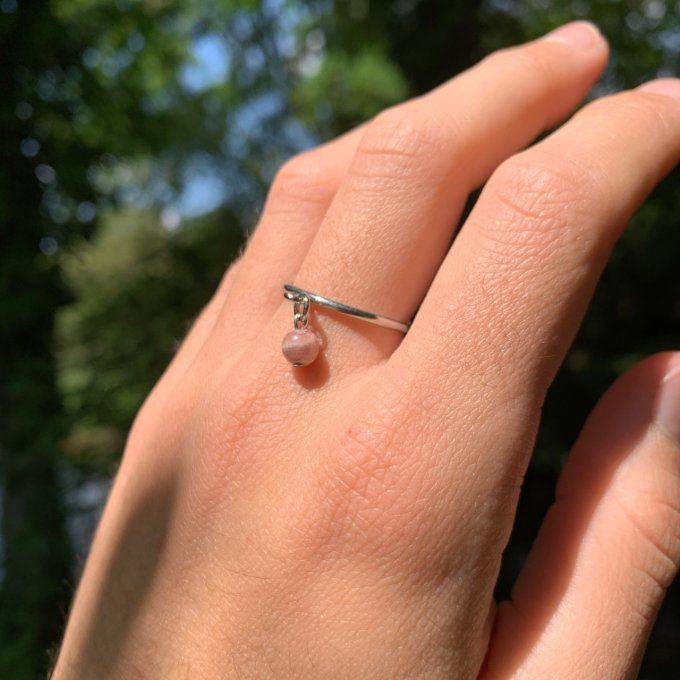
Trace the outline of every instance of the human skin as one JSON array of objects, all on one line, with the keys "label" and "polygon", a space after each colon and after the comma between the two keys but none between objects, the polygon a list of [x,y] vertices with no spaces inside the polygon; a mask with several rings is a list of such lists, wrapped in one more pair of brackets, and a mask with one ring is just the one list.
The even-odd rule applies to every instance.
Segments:
[{"label": "human skin", "polygon": [[[680,563],[680,353],[655,355],[625,373],[598,404],[566,462],[553,505],[509,601],[495,603],[493,592],[546,391],[566,352],[611,249],[632,213],[680,158],[680,80],[664,79],[590,103],[538,144],[531,141],[572,114],[605,68],[608,46],[593,27],[580,21],[537,41],[499,52],[423,97],[389,109],[356,131],[290,161],[275,178],[261,220],[243,256],[233,265],[137,417],[77,593],[53,678],[438,678],[617,679],[634,677],[659,605]],[[415,318],[407,336],[319,309],[310,322],[325,340],[320,358],[306,368],[292,368],[281,355],[280,340],[292,327],[292,306],[280,295],[286,282],[398,319]],[[486,186],[451,247],[451,239],[469,193],[484,182]]]}]

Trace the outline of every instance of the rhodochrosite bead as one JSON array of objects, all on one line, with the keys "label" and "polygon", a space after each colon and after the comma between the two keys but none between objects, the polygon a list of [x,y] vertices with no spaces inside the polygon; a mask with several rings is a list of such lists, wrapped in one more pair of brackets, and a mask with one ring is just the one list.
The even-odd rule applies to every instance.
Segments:
[{"label": "rhodochrosite bead", "polygon": [[290,331],[286,334],[282,342],[282,351],[284,356],[293,366],[298,367],[309,365],[317,358],[320,347],[320,339],[316,333],[308,329]]}]

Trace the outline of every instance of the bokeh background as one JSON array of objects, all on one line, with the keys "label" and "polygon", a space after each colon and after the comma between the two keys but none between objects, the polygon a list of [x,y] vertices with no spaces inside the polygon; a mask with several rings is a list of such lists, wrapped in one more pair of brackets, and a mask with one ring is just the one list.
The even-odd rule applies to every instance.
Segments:
[{"label": "bokeh background", "polygon": [[[329,0],[298,2],[285,0],[0,0],[0,239],[0,679],[43,678],[62,631],[68,604],[133,416],[256,220],[273,173],[286,157],[359,123],[389,104],[429,89],[495,48],[533,37],[567,20],[584,16],[597,22],[613,43],[613,61],[595,96],[659,75],[680,74],[680,2],[669,0]],[[507,553],[498,590],[507,594],[548,505],[562,460],[596,398],[625,367],[654,351],[677,348],[680,340],[680,178],[677,171],[655,192],[617,248],[584,325],[550,394],[536,451],[524,488],[517,526]],[[644,660],[641,678],[670,680],[680,678],[680,587],[672,588]]]}]

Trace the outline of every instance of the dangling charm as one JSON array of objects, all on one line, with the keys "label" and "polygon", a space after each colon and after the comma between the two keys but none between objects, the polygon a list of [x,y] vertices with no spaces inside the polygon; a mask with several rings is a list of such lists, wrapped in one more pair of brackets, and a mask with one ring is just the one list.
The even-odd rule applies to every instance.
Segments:
[{"label": "dangling charm", "polygon": [[282,342],[282,352],[286,359],[295,367],[308,366],[318,357],[321,342],[319,336],[313,331],[308,328],[308,315],[310,303],[308,296],[302,295],[294,300],[294,330],[285,335]]},{"label": "dangling charm", "polygon": [[283,296],[294,303],[294,329],[285,336],[282,342],[282,350],[285,357],[295,367],[299,367],[309,365],[317,358],[322,344],[321,339],[316,333],[307,328],[310,303],[320,307],[398,332],[406,334],[411,326],[411,321],[401,321],[342,303],[312,292],[297,287],[291,284],[285,284]]}]

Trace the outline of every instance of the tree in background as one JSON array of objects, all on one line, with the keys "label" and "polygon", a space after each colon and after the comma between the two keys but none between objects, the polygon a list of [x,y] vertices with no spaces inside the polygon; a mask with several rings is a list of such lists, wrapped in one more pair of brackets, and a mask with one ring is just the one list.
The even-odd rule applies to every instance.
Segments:
[{"label": "tree in background", "polygon": [[239,218],[225,208],[193,220],[183,228],[168,232],[156,212],[127,209],[102,217],[97,232],[92,239],[83,240],[62,258],[63,277],[76,299],[60,312],[58,327],[61,395],[72,423],[71,430],[63,442],[63,451],[69,461],[90,470],[109,470],[122,451],[125,435],[136,412],[177,347],[189,324],[224,271],[225,263],[234,258],[242,242]]},{"label": "tree in background", "polygon": [[[68,476],[74,467],[64,462],[65,445],[99,413],[123,432],[128,423],[114,404],[131,394],[138,397],[157,371],[158,361],[139,367],[122,397],[114,390],[82,411],[57,393],[53,330],[55,312],[79,289],[68,291],[62,286],[60,251],[91,236],[125,204],[149,208],[136,219],[142,232],[160,211],[167,226],[177,221],[172,206],[195,172],[219,166],[223,182],[235,168],[220,161],[235,152],[219,145],[227,143],[225,111],[248,105],[243,93],[267,89],[262,78],[241,84],[193,71],[192,46],[230,16],[254,42],[265,44],[265,27],[271,24],[255,3],[241,21],[237,2],[215,5],[186,1],[139,2],[83,0],[25,1],[5,0],[0,4],[0,34],[2,38],[2,168],[0,172],[0,207],[3,260],[0,272],[0,315],[3,338],[0,428],[0,464],[2,569],[0,573],[0,677],[22,679],[44,676],[48,651],[59,639],[73,580],[73,556],[66,529],[73,509],[65,507]],[[88,365],[107,384],[106,348],[112,325],[125,323],[125,313],[139,304],[132,285],[140,279],[124,268],[116,273],[129,284],[122,316],[97,316],[98,331],[80,339],[89,348]],[[229,259],[240,236],[244,214],[221,225],[220,236],[207,235],[204,245]],[[166,358],[171,337],[179,335],[196,308],[183,307],[182,319],[173,326],[170,300],[166,297],[163,309],[156,310],[168,337],[159,341],[158,356]],[[255,163],[251,172],[240,172],[230,185],[242,197],[259,194],[261,182]],[[253,146],[239,149],[266,167],[268,152],[260,147],[270,130],[263,124],[260,138],[253,136]],[[197,269],[208,268],[211,254],[193,252],[187,257]],[[110,239],[107,248],[126,247],[122,233],[118,243]],[[101,278],[88,280],[88,287],[104,283]],[[185,247],[176,239],[179,260]],[[172,292],[171,271],[164,283]],[[78,382],[73,371],[64,383]],[[99,290],[103,303],[108,289]],[[246,44],[235,41],[235,51]]]},{"label": "tree in background", "polygon": [[[0,484],[3,490],[2,539],[4,553],[0,600],[0,677],[34,678],[44,666],[44,650],[58,638],[71,563],[64,523],[78,511],[78,491],[88,480],[113,471],[132,417],[254,222],[269,179],[285,156],[363,121],[391,103],[429,89],[493,49],[542,33],[563,21],[585,15],[597,21],[611,39],[616,57],[599,91],[633,85],[658,72],[679,73],[678,7],[670,2],[621,0],[451,0],[221,1],[182,0],[57,0],[27,4],[2,0],[0,20],[8,67],[2,71],[7,98],[0,105],[6,163],[0,182],[4,251],[0,316],[10,352],[3,353],[3,411],[0,422]],[[618,248],[575,345],[550,394],[537,447],[499,589],[505,595],[550,500],[558,467],[591,405],[617,373],[645,354],[671,347],[680,309],[678,283],[668,280],[680,256],[680,239],[672,225],[680,203],[677,174],[658,189]],[[676,590],[652,641],[643,677],[665,678],[677,657],[680,623]],[[56,313],[56,345],[51,338]]]},{"label": "tree in background", "polygon": [[[266,182],[283,158],[311,141],[287,108],[287,94],[298,68],[294,31],[309,13],[298,3],[177,0],[35,0],[1,0],[0,11],[3,99],[0,105],[4,165],[0,173],[2,253],[0,308],[6,350],[0,359],[2,371],[0,430],[1,553],[0,590],[0,677],[33,678],[45,674],[48,649],[58,642],[75,575],[70,536],[87,482],[102,471],[112,473],[131,418],[256,217]],[[186,221],[184,217],[214,208],[212,214]],[[68,303],[59,318],[58,339],[53,336],[55,316]]]}]

